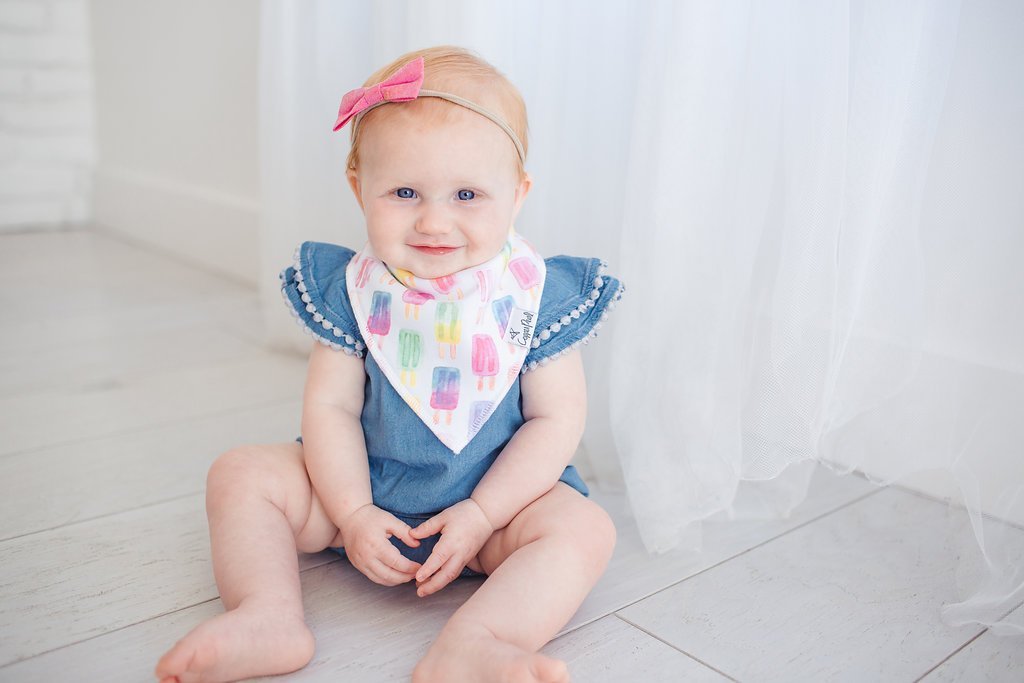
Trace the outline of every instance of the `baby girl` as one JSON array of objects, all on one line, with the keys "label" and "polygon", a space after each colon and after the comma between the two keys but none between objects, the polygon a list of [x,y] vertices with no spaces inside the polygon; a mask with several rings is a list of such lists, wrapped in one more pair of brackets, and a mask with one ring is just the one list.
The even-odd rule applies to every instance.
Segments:
[{"label": "baby girl", "polygon": [[524,169],[527,147],[526,109],[517,90],[495,68],[463,49],[444,47],[412,52],[380,70],[343,99],[335,129],[352,125],[347,177],[366,222],[368,242],[359,253],[330,243],[304,242],[281,275],[283,296],[302,327],[314,337],[303,399],[301,437],[290,443],[241,446],[221,455],[208,472],[207,505],[215,577],[226,612],[198,625],[161,658],[155,672],[162,681],[222,681],[293,671],[306,665],[314,654],[314,637],[304,620],[297,555],[333,548],[372,582],[391,587],[415,580],[416,595],[424,599],[463,575],[486,577],[474,594],[455,612],[412,672],[413,682],[569,681],[566,663],[537,653],[567,623],[604,571],[615,546],[616,528],[570,463],[584,430],[587,390],[578,346],[588,341],[624,290],[597,259],[560,256],[543,260],[512,224],[533,182]]}]

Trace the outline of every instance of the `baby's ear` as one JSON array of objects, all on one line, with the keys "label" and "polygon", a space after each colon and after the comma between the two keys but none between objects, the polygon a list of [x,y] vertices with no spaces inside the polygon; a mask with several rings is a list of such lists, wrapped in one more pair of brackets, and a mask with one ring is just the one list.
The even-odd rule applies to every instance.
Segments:
[{"label": "baby's ear", "polygon": [[513,219],[517,215],[522,204],[532,187],[532,178],[528,173],[524,172],[523,176],[516,189],[515,195],[514,212]]},{"label": "baby's ear", "polygon": [[361,186],[356,169],[348,168],[346,174],[350,186],[360,207],[363,211],[363,202],[361,194]]}]

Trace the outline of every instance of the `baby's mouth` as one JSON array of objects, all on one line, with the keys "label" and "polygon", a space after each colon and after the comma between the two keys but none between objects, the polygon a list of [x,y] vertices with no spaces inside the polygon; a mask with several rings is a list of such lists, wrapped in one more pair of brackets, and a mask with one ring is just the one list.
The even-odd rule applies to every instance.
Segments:
[{"label": "baby's mouth", "polygon": [[411,245],[416,249],[422,253],[433,255],[444,255],[452,252],[458,249],[460,247],[452,246],[438,246],[434,247],[425,245]]}]

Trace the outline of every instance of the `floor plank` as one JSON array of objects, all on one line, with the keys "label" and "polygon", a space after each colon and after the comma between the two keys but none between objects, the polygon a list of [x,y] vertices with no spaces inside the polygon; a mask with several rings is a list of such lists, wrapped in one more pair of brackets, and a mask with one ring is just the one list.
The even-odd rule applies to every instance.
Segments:
[{"label": "floor plank", "polygon": [[[419,598],[412,583],[394,587],[378,586],[344,560],[305,569],[301,575],[307,622],[317,638],[316,655],[305,669],[279,679],[293,681],[327,681],[350,680],[363,682],[407,680],[416,662],[425,652],[448,617],[483,583],[481,578],[459,579],[432,597]],[[83,680],[126,681],[146,681],[161,654],[190,629],[224,610],[219,599],[158,617],[0,669],[0,679],[24,681],[53,681],[73,670]],[[118,661],[117,671],[110,671],[108,661]]]},{"label": "floor plank", "polygon": [[147,330],[124,330],[105,338],[56,346],[13,349],[0,356],[0,397],[23,396],[55,390],[74,390],[84,387],[112,384],[125,377],[150,374],[166,369],[226,362],[243,352],[260,350],[255,341],[247,343],[220,329],[211,320],[184,326],[154,334]]},{"label": "floor plank", "polygon": [[[43,375],[48,367],[44,361],[61,357],[55,353],[44,359],[35,355],[44,350],[72,351],[76,346],[94,344],[115,354],[115,363],[128,338],[139,337],[138,350],[184,328],[205,325],[241,341],[260,341],[263,323],[257,292],[238,284],[100,234],[83,231],[4,234],[0,254],[0,353],[7,369],[24,360]],[[7,379],[0,371],[0,388],[5,387]],[[60,380],[62,374],[53,371],[50,379]],[[94,348],[82,353],[100,353]]]},{"label": "floor plank", "polygon": [[69,672],[73,672],[73,680],[89,682],[120,683],[152,683],[156,680],[153,673],[159,657],[190,629],[200,622],[224,611],[219,599],[212,599],[198,605],[85,639],[74,644],[14,663],[0,669],[0,681],[15,683],[51,683],[68,679]]},{"label": "floor plank", "polygon": [[201,301],[207,297],[228,295],[253,297],[253,293],[246,287],[156,253],[130,245],[103,234],[86,231],[28,233],[4,236],[0,263],[0,299],[0,327],[4,328],[13,323],[61,317],[77,313],[88,313],[102,317],[111,310],[186,301]]},{"label": "floor plank", "polygon": [[[895,489],[886,489],[680,584],[618,612],[621,617],[739,680],[774,681],[812,680],[819,681],[910,681],[920,676],[981,631],[975,627],[950,628],[940,621],[940,605],[955,600],[956,555],[971,528],[959,518],[950,526],[946,517],[964,516],[961,510]],[[1020,532],[1014,552],[1024,561],[1024,532]]]},{"label": "floor plank", "polygon": [[541,653],[567,662],[572,680],[586,682],[596,681],[611,682],[676,683],[680,681],[699,683],[721,683],[731,680],[674,648],[634,627],[614,615],[609,615],[557,638],[541,649]]},{"label": "floor plank", "polygon": [[62,349],[78,345],[98,343],[117,348],[118,341],[126,335],[138,335],[141,339],[140,348],[145,348],[148,342],[186,327],[202,325],[213,326],[241,341],[259,338],[262,321],[254,295],[217,294],[200,299],[186,300],[94,311],[73,312],[65,315],[28,320],[15,320],[0,324],[0,354],[7,355],[19,354],[23,357],[34,358],[31,354],[45,350]]},{"label": "floor plank", "polygon": [[[0,633],[0,666],[209,600],[218,595],[213,579],[203,494],[188,497],[13,539],[0,543]],[[305,568],[327,561],[338,562],[338,556],[330,551],[317,555],[301,555]]]},{"label": "floor plank", "polygon": [[[1019,636],[998,635],[987,629],[985,632],[922,679],[922,683],[954,683],[968,680],[972,683],[1018,683],[1024,680],[1024,639]],[[1020,606],[1002,621],[1024,628],[1024,606]]]},{"label": "floor plank", "polygon": [[703,524],[703,546],[700,553],[682,549],[659,555],[647,554],[624,496],[607,494],[592,488],[592,497],[607,510],[616,523],[618,538],[614,554],[602,580],[592,591],[593,600],[588,600],[577,613],[572,623],[577,626],[599,618],[649,596],[760,544],[779,536],[862,497],[877,494],[877,487],[856,476],[837,476],[821,467],[814,472],[807,499],[795,508],[788,519],[731,521],[720,516]]},{"label": "floor plank", "polygon": [[189,495],[203,493],[207,470],[219,454],[240,444],[291,441],[300,433],[301,400],[218,414],[157,427],[0,457],[0,482],[18,482],[0,495],[0,540],[32,533]]},{"label": "floor plank", "polygon": [[125,375],[97,385],[86,385],[68,389],[51,388],[26,395],[0,397],[0,434],[4,434],[0,449],[1,455],[170,424],[228,410],[256,407],[301,397],[306,367],[304,359],[261,351],[250,351],[230,360],[168,369],[144,374]]}]

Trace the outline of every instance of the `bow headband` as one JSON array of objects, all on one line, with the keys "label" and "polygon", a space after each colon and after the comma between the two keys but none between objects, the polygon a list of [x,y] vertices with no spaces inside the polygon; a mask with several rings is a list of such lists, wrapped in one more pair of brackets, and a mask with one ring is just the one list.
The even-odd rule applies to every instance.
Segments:
[{"label": "bow headband", "polygon": [[434,97],[444,99],[471,110],[489,119],[499,126],[511,139],[515,146],[521,162],[525,163],[525,152],[519,139],[510,126],[496,114],[472,102],[454,94],[430,90],[421,90],[424,72],[424,59],[420,57],[405,65],[389,78],[366,88],[357,88],[345,94],[342,100],[333,130],[337,131],[351,119],[358,118],[352,125],[357,126],[359,117],[375,107],[391,102],[401,102],[414,100],[418,97]]}]

